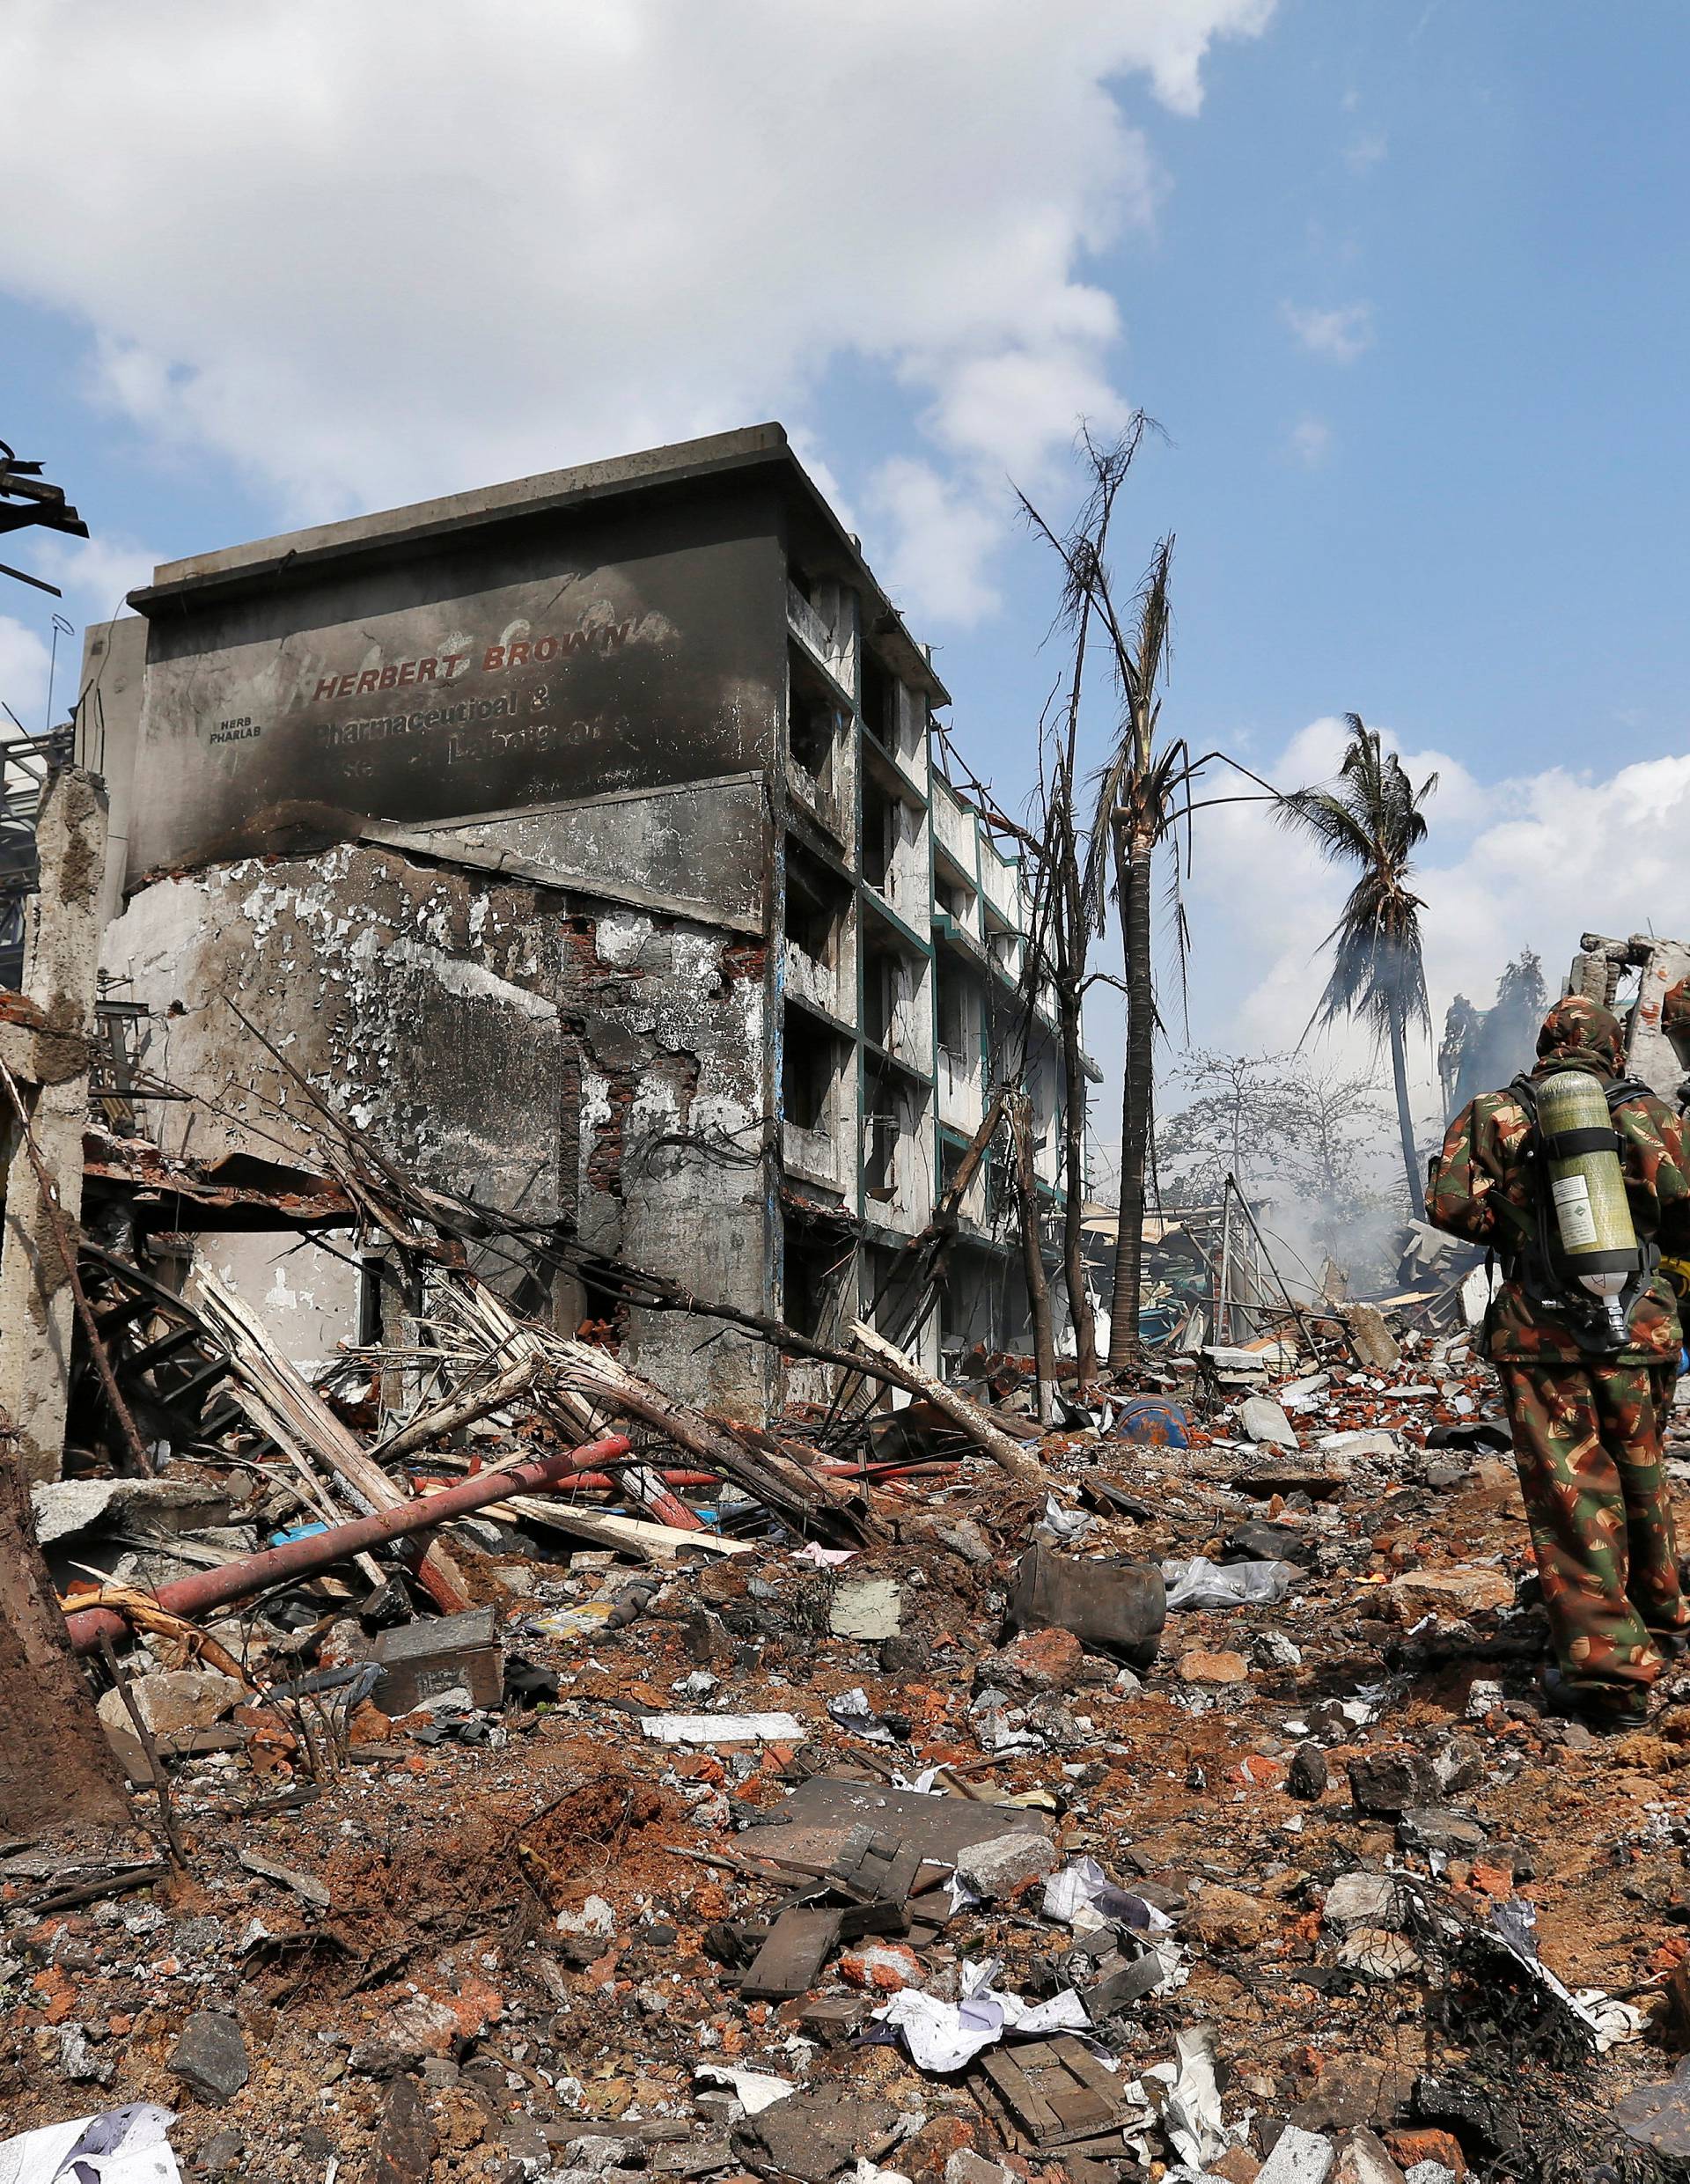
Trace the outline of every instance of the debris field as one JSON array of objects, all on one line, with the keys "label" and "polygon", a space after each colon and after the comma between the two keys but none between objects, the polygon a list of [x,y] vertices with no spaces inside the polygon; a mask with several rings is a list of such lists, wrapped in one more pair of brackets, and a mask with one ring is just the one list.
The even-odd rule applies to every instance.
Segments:
[{"label": "debris field", "polygon": [[[1064,1403],[1064,1424],[1040,1436],[1018,1362],[985,1358],[959,1397],[979,1435],[923,1407],[860,1416],[854,1462],[800,1464],[800,1435],[717,1435],[781,1481],[803,1469],[814,1504],[763,1500],[696,1452],[646,1426],[610,1469],[430,1531],[456,1604],[438,1614],[414,1566],[339,1561],[197,1614],[136,1611],[101,1716],[158,1842],[122,1863],[12,1842],[0,1855],[0,2109],[13,2132],[153,2103],[183,2174],[290,2180],[770,2179],[1107,2184],[1131,2179],[1666,2178],[1690,2148],[1673,2070],[1690,2046],[1688,1704],[1669,1693],[1649,1732],[1609,1740],[1546,1714],[1539,1679],[1547,1644],[1505,1435],[1465,1332],[1316,1320],[1304,1335],[1172,1358],[1135,1399]],[[275,1455],[283,1416],[360,1420],[234,1342],[238,1386],[269,1382],[266,1460],[168,1461],[151,1479],[66,1479],[35,1489],[36,1525],[77,1629],[95,1599],[118,1615],[301,1528]],[[525,1389],[395,1467],[408,1496],[555,1452],[584,1383],[539,1335]],[[1021,1452],[1016,1476],[981,1436]]]}]

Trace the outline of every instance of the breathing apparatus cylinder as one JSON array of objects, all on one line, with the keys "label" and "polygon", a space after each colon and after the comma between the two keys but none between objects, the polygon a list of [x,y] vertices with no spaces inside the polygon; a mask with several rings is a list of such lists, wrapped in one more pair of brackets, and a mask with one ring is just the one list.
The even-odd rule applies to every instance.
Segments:
[{"label": "breathing apparatus cylinder", "polygon": [[1641,1266],[1641,1253],[1628,1201],[1613,1121],[1602,1084],[1581,1069],[1554,1070],[1536,1085],[1538,1121],[1561,1268],[1601,1302],[1616,1340],[1624,1342],[1627,1324],[1619,1301],[1628,1280]]}]

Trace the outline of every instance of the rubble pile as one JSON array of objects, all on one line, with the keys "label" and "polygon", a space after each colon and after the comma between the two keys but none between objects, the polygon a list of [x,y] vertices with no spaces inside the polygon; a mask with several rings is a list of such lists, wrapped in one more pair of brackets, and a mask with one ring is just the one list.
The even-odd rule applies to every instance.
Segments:
[{"label": "rubble pile", "polygon": [[[805,2184],[1123,2184],[1134,2177],[1354,2184],[1679,2174],[1690,2098],[1674,2067],[1690,2046],[1690,1835],[1677,1778],[1690,1758],[1690,1707],[1670,1698],[1650,1732],[1605,1742],[1543,1710],[1545,1636],[1506,1441],[1468,1338],[1372,1326],[1166,1359],[1160,1387],[1066,1403],[1066,1424],[1040,1437],[1003,1361],[958,1398],[979,1434],[912,1406],[892,1445],[820,1458],[805,1421],[764,1436],[673,1408],[586,1345],[560,1342],[453,1273],[459,1293],[501,1338],[426,1415],[457,1420],[430,1439],[306,1387],[202,1300],[200,1327],[224,1339],[241,1425],[147,1478],[71,1477],[35,1489],[37,1529],[77,1630],[119,1619],[99,1714],[160,1840],[125,1862],[0,1845],[0,2114],[43,2139],[0,2149],[0,2175],[66,2175],[83,2118],[141,2174],[292,2180],[798,2179]],[[403,1516],[442,1482],[483,1481],[485,1506],[418,1536],[434,1564],[334,1548],[358,1462],[379,1470]],[[502,1499],[503,1467],[562,1461],[591,1430],[599,1458]],[[315,1539],[322,1555],[249,1592],[236,1572]],[[167,1604],[214,1572],[226,1594],[194,1613]]]}]

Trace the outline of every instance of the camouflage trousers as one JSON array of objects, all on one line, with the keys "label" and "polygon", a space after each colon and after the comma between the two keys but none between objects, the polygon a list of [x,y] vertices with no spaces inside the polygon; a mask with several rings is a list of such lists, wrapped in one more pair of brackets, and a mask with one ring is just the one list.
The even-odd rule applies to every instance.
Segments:
[{"label": "camouflage trousers", "polygon": [[1663,1434],[1675,1379],[1671,1366],[1497,1363],[1533,1547],[1558,1661],[1570,1683],[1598,1690],[1650,1685],[1664,1665],[1650,1633],[1679,1633],[1690,1628],[1690,1609],[1680,1591],[1672,1516],[1662,1465]]}]

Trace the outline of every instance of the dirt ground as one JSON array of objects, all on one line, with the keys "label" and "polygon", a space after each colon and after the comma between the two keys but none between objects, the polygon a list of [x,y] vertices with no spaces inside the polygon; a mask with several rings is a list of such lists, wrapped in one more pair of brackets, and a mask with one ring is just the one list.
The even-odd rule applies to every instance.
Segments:
[{"label": "dirt ground", "polygon": [[[915,2119],[883,2166],[915,2180],[938,2180],[959,2147],[1054,2180],[1191,2173],[1245,2179],[1286,2119],[1338,2142],[1370,2126],[1411,2166],[1508,2178],[1665,2177],[1680,2169],[1624,2140],[1610,2121],[1632,2086],[1669,2078],[1690,2045],[1690,1681],[1681,1673],[1647,1732],[1608,1740],[1547,1716],[1539,1680],[1545,1641],[1511,1466],[1487,1451],[1424,1447],[1429,1430],[1469,1425],[1491,1402],[1484,1370],[1464,1357],[1408,1352],[1395,1374],[1332,1367],[1318,1396],[1294,1411],[1308,1492],[1266,1489],[1269,1452],[1251,1447],[1219,1410],[1188,1450],[1073,1433],[1047,1439],[1043,1455],[1074,1507],[1098,1498],[1077,1490],[1098,1480],[1148,1513],[1094,1516],[1073,1551],[1155,1562],[1219,1555],[1243,1523],[1266,1520],[1296,1535],[1297,1581],[1282,1600],[1168,1615],[1157,1659],[1142,1680],[1075,1647],[1000,1655],[1010,1573],[1040,1508],[985,1461],[907,1493],[910,1511],[973,1519],[948,1553],[929,1540],[858,1555],[839,1570],[797,1560],[789,1543],[708,1566],[670,1565],[661,1593],[640,1619],[613,1634],[509,1643],[558,1675],[556,1701],[490,1717],[490,1741],[425,1744],[365,1704],[345,1756],[311,1778],[305,1752],[272,1738],[177,1763],[173,1792],[188,1871],[165,1884],[41,1914],[40,1874],[0,1864],[0,2118],[8,2131],[132,2101],[179,2109],[172,2140],[185,2173],[267,2180],[507,2180],[640,2166],[658,2173],[732,2173],[731,2094],[700,2066],[756,2069],[805,2085],[834,2079]],[[1208,2026],[1238,2144],[1219,2166],[1181,2173],[1154,2129],[1148,2170],[1128,2150],[1066,2172],[1009,2145],[972,2080],[921,2071],[893,2044],[826,2043],[800,2020],[813,1997],[747,2004],[721,1960],[724,1927],[768,1915],[784,1886],[734,1864],[797,1780],[939,1768],[986,1798],[1032,1800],[1069,1856],[1089,1855],[1172,1917],[1181,1975],[1096,2028],[1124,2081],[1174,2056],[1174,2033]],[[1000,1960],[999,1986],[1033,1995],[1066,1938],[1041,1912],[1038,1881],[1008,1901],[966,1907],[920,1947],[921,1981],[953,1993],[960,1966]],[[1501,1905],[1525,1904],[1544,1965],[1571,1989],[1630,2004],[1621,2038],[1594,2055],[1566,2038],[1568,2014],[1477,1936]],[[671,1750],[642,1732],[640,1717],[666,1711],[781,1711],[797,1717],[799,1739]],[[1369,1961],[1325,1912],[1341,1877],[1397,1872],[1404,1909]],[[209,2099],[171,2067],[196,2012],[234,2019],[246,2082]],[[1405,1756],[1422,1796],[1460,1827],[1441,1850],[1412,1848],[1368,1763]],[[587,1599],[633,1571],[598,1558],[518,1577],[507,1631],[550,1598]],[[867,1576],[896,1582],[900,1629],[871,1642],[829,1635],[836,1601]],[[894,1742],[867,1744],[832,1719],[827,1701],[860,1688]],[[1323,1456],[1322,1435],[1363,1430],[1396,1436],[1399,1450]],[[1463,1572],[1436,1615],[1413,1581]],[[248,1868],[242,1854],[304,1878],[305,1889]],[[819,1994],[854,1991],[832,1967]]]}]

